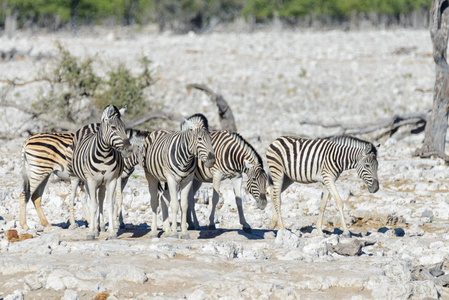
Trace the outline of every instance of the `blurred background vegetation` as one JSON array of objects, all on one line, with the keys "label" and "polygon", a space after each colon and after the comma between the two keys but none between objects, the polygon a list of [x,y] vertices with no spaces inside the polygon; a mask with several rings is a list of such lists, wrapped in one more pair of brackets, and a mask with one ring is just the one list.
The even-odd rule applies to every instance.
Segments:
[{"label": "blurred background vegetation", "polygon": [[228,23],[242,19],[254,25],[266,24],[275,20],[291,26],[338,26],[363,21],[367,21],[375,26],[402,26],[427,27],[431,0],[60,0],[59,0],[0,0],[1,9],[0,14],[0,28],[7,29],[11,27],[18,29],[22,28],[36,30],[44,28],[50,30],[70,29],[76,32],[80,26],[103,25],[109,26],[118,25],[144,25],[154,23],[158,24],[159,30],[171,30],[181,33],[190,31],[201,32],[209,30],[219,23]]}]

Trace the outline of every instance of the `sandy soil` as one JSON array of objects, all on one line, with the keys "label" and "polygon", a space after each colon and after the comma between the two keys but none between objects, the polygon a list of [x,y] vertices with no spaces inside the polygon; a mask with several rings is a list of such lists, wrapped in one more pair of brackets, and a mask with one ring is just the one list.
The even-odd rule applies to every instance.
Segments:
[{"label": "sandy soil", "polygon": [[[241,230],[231,185],[227,180],[222,184],[222,196],[216,216],[217,231],[206,230],[209,211],[206,199],[212,194],[210,185],[204,185],[197,197],[197,212],[203,229],[191,232],[188,240],[167,237],[163,234],[158,238],[150,238],[151,219],[146,182],[142,168],[137,169],[125,191],[124,206],[127,229],[121,231],[118,240],[108,240],[105,232],[96,241],[88,241],[79,202],[75,211],[81,228],[67,230],[69,186],[64,182],[49,183],[43,205],[46,216],[54,226],[42,229],[32,204],[28,205],[28,232],[39,238],[16,243],[7,243],[6,231],[12,228],[24,233],[18,224],[19,196],[21,189],[20,147],[28,135],[0,142],[0,299],[88,299],[103,291],[110,293],[110,299],[218,299],[398,299],[449,298],[449,291],[444,280],[449,273],[449,208],[447,194],[449,187],[449,171],[440,159],[417,159],[410,154],[422,143],[423,134],[410,134],[411,128],[402,128],[395,135],[374,141],[379,132],[361,136],[379,145],[379,192],[371,195],[353,170],[345,172],[336,184],[345,203],[345,213],[353,238],[342,238],[336,204],[331,200],[325,215],[326,236],[317,236],[315,228],[319,210],[320,184],[294,185],[283,193],[282,212],[288,231],[279,232],[267,230],[271,217],[271,202],[264,211],[257,210],[254,199],[247,195],[244,201],[245,217],[254,230],[250,234]],[[424,30],[310,31],[268,31],[249,33],[213,33],[206,35],[177,35],[96,28],[80,35],[19,33],[13,40],[0,36],[0,50],[7,51],[14,47],[29,54],[11,61],[0,61],[0,79],[30,80],[51,61],[35,58],[40,54],[55,55],[57,42],[79,57],[96,56],[102,61],[97,70],[104,73],[107,65],[121,62],[138,71],[138,60],[143,54],[152,60],[158,81],[148,92],[148,98],[161,100],[164,110],[176,112],[186,117],[197,112],[205,113],[214,129],[219,127],[216,109],[205,95],[195,91],[187,93],[184,86],[189,83],[203,83],[224,96],[233,109],[239,131],[264,157],[266,147],[279,135],[290,134],[313,138],[342,133],[342,127],[325,127],[303,123],[344,124],[356,123],[365,126],[396,114],[430,110],[434,73],[429,32]],[[35,128],[40,124],[12,108],[0,108],[0,131],[16,132],[25,126]],[[8,94],[8,100],[27,105],[46,92],[45,85],[37,83],[20,88]],[[362,255],[348,257],[331,252],[331,245],[349,243],[357,239],[374,243],[362,248]],[[433,269],[443,271],[437,276],[429,274]]]}]

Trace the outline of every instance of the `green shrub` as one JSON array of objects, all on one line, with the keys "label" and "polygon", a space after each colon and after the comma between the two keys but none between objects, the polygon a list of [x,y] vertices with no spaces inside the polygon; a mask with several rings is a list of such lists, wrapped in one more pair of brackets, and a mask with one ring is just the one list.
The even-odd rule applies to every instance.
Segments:
[{"label": "green shrub", "polygon": [[146,57],[141,58],[142,69],[141,73],[134,75],[124,64],[120,64],[107,71],[104,77],[97,76],[93,70],[94,59],[90,57],[83,59],[72,56],[69,51],[58,45],[59,52],[55,62],[47,71],[43,71],[40,75],[40,79],[49,82],[50,90],[33,103],[33,108],[39,113],[45,113],[53,115],[55,119],[80,124],[97,120],[102,109],[109,104],[113,104],[120,108],[127,104],[127,119],[131,119],[141,114],[152,110],[158,105],[149,105],[145,98],[144,90],[155,82],[152,76],[152,72],[149,67],[151,61]]},{"label": "green shrub", "polygon": [[107,73],[107,77],[104,82],[105,88],[103,92],[95,96],[93,102],[98,109],[101,109],[110,103],[120,107],[127,104],[127,116],[132,117],[137,116],[146,110],[146,102],[144,96],[144,89],[149,86],[154,82],[150,71],[148,67],[151,61],[144,57],[141,60],[143,69],[142,73],[134,77],[122,62],[118,66]]}]

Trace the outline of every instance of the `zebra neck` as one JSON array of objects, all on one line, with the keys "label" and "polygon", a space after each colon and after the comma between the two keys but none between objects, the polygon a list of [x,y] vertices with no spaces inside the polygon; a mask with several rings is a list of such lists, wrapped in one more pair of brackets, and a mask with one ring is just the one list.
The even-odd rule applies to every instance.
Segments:
[{"label": "zebra neck", "polygon": [[341,155],[338,155],[337,158],[338,163],[342,170],[348,170],[356,168],[360,155],[363,150],[350,147],[346,147],[344,145],[342,148]]},{"label": "zebra neck", "polygon": [[183,153],[181,156],[182,165],[186,166],[191,164],[195,157],[195,154],[191,146],[193,142],[194,137],[192,132],[188,131],[183,131],[185,132],[181,132],[180,139],[180,143],[178,144],[181,148],[177,149]]},{"label": "zebra neck", "polygon": [[95,142],[97,146],[97,152],[101,152],[103,155],[105,157],[109,155],[113,152],[114,149],[109,145],[105,142],[104,136],[103,136],[101,128],[100,129],[96,134],[95,138]]}]

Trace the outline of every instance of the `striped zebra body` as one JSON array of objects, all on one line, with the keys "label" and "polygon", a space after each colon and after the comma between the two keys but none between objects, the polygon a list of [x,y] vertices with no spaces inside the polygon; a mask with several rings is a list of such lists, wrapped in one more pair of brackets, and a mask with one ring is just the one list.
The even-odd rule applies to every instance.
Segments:
[{"label": "striped zebra body", "polygon": [[51,226],[43,213],[41,206],[41,202],[44,191],[50,175],[54,173],[63,179],[68,180],[69,178],[66,161],[65,150],[72,141],[73,137],[73,133],[46,133],[35,135],[27,139],[24,143],[21,150],[23,185],[23,190],[20,195],[20,225],[26,231],[29,227],[26,221],[26,206],[31,196],[31,198],[35,207],[42,225],[45,226]]},{"label": "striped zebra body", "polygon": [[203,182],[212,182],[214,189],[212,199],[212,205],[209,220],[209,229],[215,229],[215,211],[219,198],[219,192],[220,182],[225,179],[231,179],[233,183],[236,203],[238,210],[240,223],[245,231],[250,231],[251,228],[244,218],[242,203],[241,189],[242,183],[242,173],[246,174],[248,178],[246,186],[246,190],[253,196],[259,208],[264,209],[267,203],[265,193],[266,188],[267,176],[263,168],[263,163],[261,158],[252,146],[237,133],[232,133],[226,130],[219,131],[210,131],[212,146],[215,153],[216,162],[212,168],[207,168],[202,161],[199,161],[195,170],[195,176],[193,184],[193,191],[189,196],[189,208],[193,218],[192,227],[199,228],[194,208],[195,203],[193,196],[201,186]]},{"label": "striped zebra body", "polygon": [[273,216],[270,227],[275,228],[278,224],[281,229],[284,228],[280,211],[281,193],[294,182],[305,183],[321,182],[324,186],[324,192],[320,207],[320,213],[317,225],[318,232],[322,233],[322,219],[328,198],[332,196],[336,201],[340,214],[345,235],[349,234],[344,219],[342,201],[336,188],[335,182],[343,171],[356,168],[358,176],[363,179],[371,193],[377,192],[379,186],[377,176],[377,150],[371,143],[366,142],[355,145],[348,138],[346,142],[337,143],[326,139],[319,139],[311,140],[294,137],[282,136],[269,145],[266,154],[273,185],[272,195],[273,207]]},{"label": "striped zebra body", "polygon": [[[136,165],[141,164],[142,160],[142,152],[146,137],[150,132],[131,129],[126,129],[126,134],[133,148],[133,152],[129,157],[123,158],[124,164],[124,168],[121,177],[121,181],[117,184],[120,184],[120,192],[115,196],[114,214],[115,221],[113,225],[116,230],[123,222],[123,218],[121,208],[123,199],[122,198],[122,193],[131,175],[134,171]],[[92,123],[79,129],[74,136],[73,143],[67,148],[68,168],[71,169],[72,167],[71,163],[73,154],[73,147],[78,144],[86,135],[94,133],[98,131],[100,127],[100,123]],[[74,203],[76,188],[81,182],[80,178],[74,176],[72,179],[71,191],[72,189],[71,203],[72,215],[74,215]],[[83,198],[82,206],[86,220],[90,223],[90,212],[88,203],[86,202],[86,198]],[[103,214],[103,210],[100,209],[99,215],[100,228],[104,231],[105,226]]]},{"label": "striped zebra body", "polygon": [[[122,113],[113,105],[109,105],[104,109],[99,129],[97,132],[87,133],[73,144],[73,155],[69,164],[69,172],[77,177],[87,185],[87,190],[91,200],[90,209],[90,232],[87,238],[92,239],[98,235],[98,223],[99,211],[102,211],[103,197],[106,193],[106,200],[109,206],[109,220],[111,225],[108,230],[111,238],[116,237],[115,229],[112,225],[115,221],[113,214],[114,208],[113,197],[117,184],[117,180],[121,176],[124,166],[122,155],[126,157],[131,154],[132,147],[126,135],[124,125],[120,118]],[[121,186],[117,190],[121,195]]]},{"label": "striped zebra body", "polygon": [[187,227],[186,223],[187,213],[187,197],[192,184],[196,163],[195,156],[204,162],[207,166],[212,167],[215,161],[215,157],[212,146],[208,129],[207,119],[203,115],[197,114],[186,119],[186,129],[180,132],[161,130],[151,132],[147,138],[144,150],[144,168],[149,187],[152,211],[153,215],[151,230],[153,235],[157,234],[157,230],[158,184],[163,182],[167,183],[170,194],[170,202],[172,217],[172,226],[170,230],[168,217],[163,215],[164,222],[163,229],[168,233],[170,232],[177,233],[177,214],[179,207],[177,196],[179,190],[181,194],[181,207],[182,211],[181,228],[183,234],[187,234]]}]

